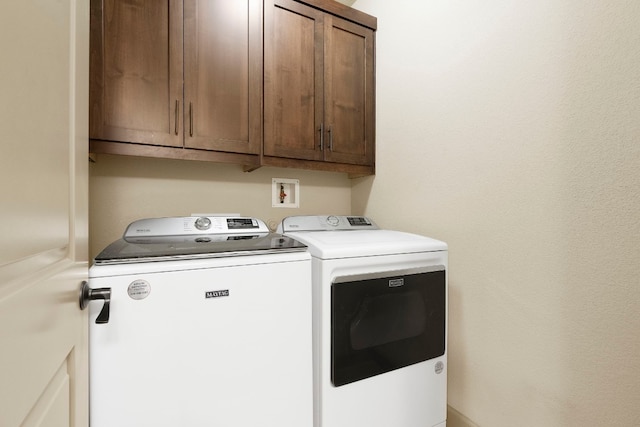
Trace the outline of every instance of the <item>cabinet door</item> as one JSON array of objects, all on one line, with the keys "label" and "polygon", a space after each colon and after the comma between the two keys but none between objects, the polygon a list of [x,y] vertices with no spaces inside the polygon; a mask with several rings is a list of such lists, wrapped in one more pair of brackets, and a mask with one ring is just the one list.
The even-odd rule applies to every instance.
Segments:
[{"label": "cabinet door", "polygon": [[182,146],[182,124],[179,116],[182,100],[182,0],[91,0],[90,138],[168,146]]},{"label": "cabinet door", "polygon": [[325,160],[340,163],[367,165],[372,165],[374,160],[375,109],[374,102],[374,31],[336,17],[331,16],[325,19],[325,68],[324,81],[325,123],[327,146],[325,150]]},{"label": "cabinet door", "polygon": [[184,61],[185,83],[185,147],[221,151],[256,154],[260,152],[262,112],[262,2],[257,0],[184,0]]},{"label": "cabinet door", "polygon": [[267,0],[265,4],[265,66],[264,75],[265,87],[264,110],[264,156],[270,156],[310,160],[322,160],[323,84],[323,60],[324,14],[317,10],[289,0]]}]

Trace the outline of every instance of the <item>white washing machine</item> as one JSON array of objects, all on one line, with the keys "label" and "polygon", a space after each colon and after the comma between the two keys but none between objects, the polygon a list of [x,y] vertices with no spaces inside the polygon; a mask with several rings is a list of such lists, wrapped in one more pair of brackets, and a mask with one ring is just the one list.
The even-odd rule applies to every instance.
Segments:
[{"label": "white washing machine", "polygon": [[446,426],[447,386],[447,245],[440,241],[413,234],[379,229],[369,218],[353,216],[296,216],[283,219],[277,230],[307,245],[312,256],[314,312],[314,422],[316,427],[442,427]]},{"label": "white washing machine", "polygon": [[89,305],[90,333],[90,423],[92,427],[257,427],[311,427],[313,422],[312,360],[311,261],[305,246],[291,238],[271,233],[261,220],[243,217],[184,217],[140,220],[130,225],[123,238],[108,246],[95,260],[89,274],[89,286],[84,288],[84,300]]}]

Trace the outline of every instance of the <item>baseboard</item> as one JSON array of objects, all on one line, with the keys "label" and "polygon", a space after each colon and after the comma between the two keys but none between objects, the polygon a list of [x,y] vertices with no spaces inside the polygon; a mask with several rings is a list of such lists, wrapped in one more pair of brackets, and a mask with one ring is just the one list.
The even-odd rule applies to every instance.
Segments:
[{"label": "baseboard", "polygon": [[480,427],[462,414],[450,406],[448,406],[447,411],[447,427]]}]

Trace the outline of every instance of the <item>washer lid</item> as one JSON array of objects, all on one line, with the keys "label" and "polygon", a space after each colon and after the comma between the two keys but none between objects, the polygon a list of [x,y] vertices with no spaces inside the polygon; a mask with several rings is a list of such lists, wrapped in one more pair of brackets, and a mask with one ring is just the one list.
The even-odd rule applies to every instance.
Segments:
[{"label": "washer lid", "polygon": [[290,237],[274,233],[251,235],[217,235],[212,238],[204,236],[160,237],[141,239],[120,239],[107,246],[95,259],[95,265],[110,264],[135,263],[184,259],[194,259],[237,256],[259,255],[306,250],[306,246]]},{"label": "washer lid", "polygon": [[135,221],[127,227],[123,237],[105,248],[95,259],[95,264],[110,264],[133,263],[179,259],[189,259],[253,255],[287,251],[305,251],[307,246],[291,238],[280,234],[270,233],[264,222],[256,218],[240,217],[184,217],[152,218]]},{"label": "washer lid", "polygon": [[422,252],[447,251],[447,244],[437,240],[414,234],[397,231],[385,230],[363,230],[359,231],[320,231],[288,232],[286,235],[306,244],[311,255],[317,258],[324,259],[350,258],[357,257],[387,255]]}]

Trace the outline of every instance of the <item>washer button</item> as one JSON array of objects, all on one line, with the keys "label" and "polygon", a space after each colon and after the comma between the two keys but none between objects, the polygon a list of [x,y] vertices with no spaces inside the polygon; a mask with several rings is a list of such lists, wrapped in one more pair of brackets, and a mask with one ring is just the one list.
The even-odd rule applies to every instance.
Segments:
[{"label": "washer button", "polygon": [[339,218],[335,216],[330,216],[328,217],[327,218],[327,224],[334,227],[339,225]]},{"label": "washer button", "polygon": [[195,224],[196,229],[201,230],[208,230],[211,226],[211,221],[209,218],[205,217],[200,217],[196,219]]}]

